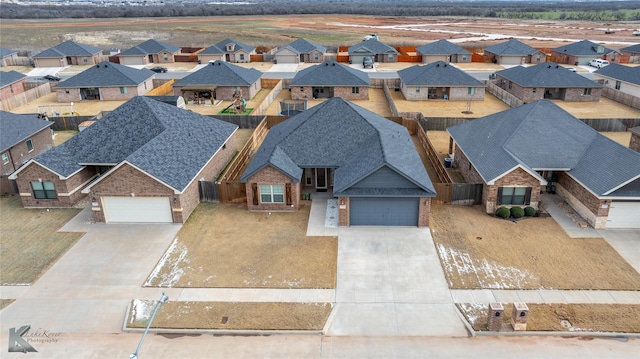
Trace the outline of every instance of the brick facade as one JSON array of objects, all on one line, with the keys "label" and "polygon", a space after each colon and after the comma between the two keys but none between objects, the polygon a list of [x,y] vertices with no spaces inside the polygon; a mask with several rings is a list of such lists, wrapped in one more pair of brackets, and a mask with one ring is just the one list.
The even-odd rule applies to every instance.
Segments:
[{"label": "brick facade", "polygon": [[[80,200],[86,196],[80,191],[87,183],[97,175],[95,169],[91,167],[83,169],[66,180],[60,179],[59,175],[52,172],[36,163],[31,163],[19,173],[16,180],[24,208],[37,207],[59,208],[72,207]],[[31,181],[53,182],[57,195],[57,199],[35,199],[33,193],[31,186]]]},{"label": "brick facade", "polygon": [[[469,94],[469,87],[444,87],[446,91],[449,100],[467,101],[465,100],[481,101],[484,99],[485,91],[485,87],[475,87],[475,94]],[[420,101],[425,101],[430,100],[428,92],[429,86],[405,86],[403,82],[401,85],[401,90],[406,100],[413,101],[415,100]],[[443,100],[443,95],[437,98],[436,100]],[[444,89],[441,87],[436,87],[439,89]],[[416,91],[419,87],[420,91]]]},{"label": "brick facade", "polygon": [[[5,164],[0,161],[0,175],[10,175],[31,159],[43,152],[45,152],[53,147],[53,142],[52,131],[49,126],[38,132],[21,142],[1,153],[7,153],[9,158],[9,162]],[[25,142],[30,139],[33,146],[33,149],[30,153]]]},{"label": "brick facade", "polygon": [[605,228],[609,209],[610,201],[599,199],[597,197],[582,186],[566,173],[559,173],[556,189],[557,193],[563,198],[591,225],[595,228]]},{"label": "brick facade", "polygon": [[600,98],[602,90],[599,88],[590,88],[591,93],[589,95],[585,95],[585,88],[557,88],[557,92],[555,88],[548,88],[540,87],[536,88],[532,87],[523,87],[498,74],[496,80],[496,84],[504,90],[520,99],[526,103],[533,102],[545,98],[545,94],[546,90],[549,90],[548,98],[557,99],[573,102],[597,102]]},{"label": "brick facade", "polygon": [[[239,88],[242,92],[243,98],[248,101],[252,99],[260,90],[262,87],[261,81],[259,80],[250,86],[219,86],[215,88],[215,99],[218,100],[232,101],[235,90]],[[195,94],[202,91],[198,90],[182,90],[182,87],[174,87],[173,92],[175,96],[182,96],[186,99],[193,99],[197,97]],[[216,85],[211,85],[212,88]],[[204,92],[208,90],[203,89]]]},{"label": "brick facade", "polygon": [[[153,89],[153,78],[150,78],[137,86],[126,86],[126,94],[121,93],[121,87],[103,87],[99,88],[100,100],[107,101],[126,101],[137,96],[142,96]],[[81,93],[81,89],[77,88],[55,88],[56,96],[58,102],[75,102],[82,101]]]},{"label": "brick facade", "polygon": [[640,152],[640,129],[636,130],[638,131],[631,131],[631,137],[630,141],[629,148],[637,152]]},{"label": "brick facade", "polygon": [[0,89],[0,99],[6,99],[14,96],[24,92],[25,90],[24,83],[26,79],[27,78],[24,78],[20,80],[1,88]]},{"label": "brick facade", "polygon": [[37,58],[33,59],[35,67],[63,67],[69,65],[92,65],[97,64],[101,62],[102,58],[101,54],[96,54],[92,56],[75,56],[55,58]]},{"label": "brick facade", "polygon": [[[327,91],[333,89],[333,97],[339,97],[348,100],[367,100],[369,99],[367,86],[342,86],[332,87],[328,86],[323,88]],[[314,98],[313,90],[314,86],[291,86],[291,98],[294,100],[308,100]],[[353,88],[356,87],[358,93],[353,93]],[[319,98],[324,98],[327,96],[320,95]]]},{"label": "brick facade", "polygon": [[[301,189],[300,181],[294,182],[292,179],[270,165],[265,167],[248,179],[246,183],[247,204],[250,211],[297,211],[300,205]],[[286,205],[286,198],[284,203],[262,203],[260,200],[260,193],[254,192],[254,185],[258,192],[260,185],[282,185],[286,186],[288,183],[291,187],[291,205]],[[254,194],[259,204],[254,204]]]}]

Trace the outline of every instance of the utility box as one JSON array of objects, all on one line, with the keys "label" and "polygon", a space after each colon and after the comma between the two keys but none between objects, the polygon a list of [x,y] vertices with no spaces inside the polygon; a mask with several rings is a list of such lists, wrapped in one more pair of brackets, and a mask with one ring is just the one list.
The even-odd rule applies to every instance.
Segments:
[{"label": "utility box", "polygon": [[504,306],[500,303],[490,303],[488,307],[488,312],[487,327],[489,331],[501,331],[504,313]]},{"label": "utility box", "polygon": [[511,323],[513,327],[514,331],[525,331],[527,326],[528,316],[529,309],[526,303],[520,302],[515,302],[514,305],[511,319]]}]

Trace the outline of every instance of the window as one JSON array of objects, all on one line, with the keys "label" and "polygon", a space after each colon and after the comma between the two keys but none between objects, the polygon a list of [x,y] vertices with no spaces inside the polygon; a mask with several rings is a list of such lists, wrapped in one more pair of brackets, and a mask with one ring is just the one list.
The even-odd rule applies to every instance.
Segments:
[{"label": "window", "polygon": [[498,200],[499,204],[514,205],[530,205],[531,187],[498,187]]},{"label": "window", "polygon": [[56,199],[57,196],[53,182],[46,182],[32,181],[31,185],[35,199]]},{"label": "window", "polygon": [[10,91],[10,93],[14,93],[13,86],[12,84],[9,85]]},{"label": "window", "polygon": [[166,61],[168,61],[168,57],[169,58],[167,53],[164,53],[163,55],[163,59]]},{"label": "window", "polygon": [[388,54],[388,59],[389,61],[393,61],[394,59],[394,55],[392,54]]},{"label": "window", "polygon": [[240,54],[240,60],[245,60],[245,55],[244,54]]},{"label": "window", "polygon": [[618,90],[620,90],[621,86],[621,81],[616,81],[615,85],[615,89]]},{"label": "window", "polygon": [[593,89],[589,88],[585,88],[584,91],[584,95],[591,95],[591,90]]},{"label": "window", "polygon": [[284,203],[284,185],[260,185],[260,197],[262,203]]},{"label": "window", "polygon": [[3,164],[7,164],[9,161],[9,157],[7,152],[3,153],[2,154],[2,162]]},{"label": "window", "polygon": [[509,81],[508,86],[509,89],[512,89],[512,81]]},{"label": "window", "polygon": [[145,91],[147,88],[147,84],[148,83],[144,82],[144,87]]},{"label": "window", "polygon": [[28,150],[28,152],[30,152],[34,150],[34,148],[33,143],[31,139],[28,139],[25,144],[26,144],[26,146]]},{"label": "window", "polygon": [[476,88],[472,87],[469,87],[468,90],[468,94],[470,95],[474,95],[476,92]]},{"label": "window", "polygon": [[70,93],[69,89],[65,89],[65,94],[69,94]]},{"label": "window", "polygon": [[304,92],[304,87],[300,87],[300,91],[303,92]]},{"label": "window", "polygon": [[82,61],[84,62],[82,63],[87,63],[88,62],[88,58],[87,57],[83,57]]},{"label": "window", "polygon": [[533,88],[532,91],[532,93],[536,93],[537,89],[538,88]]},{"label": "window", "polygon": [[128,88],[126,87],[120,87],[120,93],[123,94],[128,94]]},{"label": "window", "polygon": [[319,59],[319,54],[318,53],[314,53],[314,60],[318,61]]},{"label": "window", "polygon": [[352,87],[352,94],[359,94],[359,87]]},{"label": "window", "polygon": [[536,62],[540,62],[541,60],[541,56],[542,55],[538,54],[536,56]]},{"label": "window", "polygon": [[420,88],[418,87],[416,87],[416,93],[419,93],[420,92]]},{"label": "window", "polygon": [[462,60],[463,62],[467,61],[467,56],[465,55],[462,56]]}]

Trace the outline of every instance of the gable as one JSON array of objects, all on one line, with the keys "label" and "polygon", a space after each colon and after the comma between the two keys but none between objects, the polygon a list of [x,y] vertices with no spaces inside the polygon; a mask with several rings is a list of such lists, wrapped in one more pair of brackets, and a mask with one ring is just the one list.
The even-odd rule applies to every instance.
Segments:
[{"label": "gable", "polygon": [[298,54],[288,48],[282,48],[282,49],[276,52],[276,56],[287,56],[296,55]]},{"label": "gable", "polygon": [[354,184],[349,188],[390,188],[421,189],[416,185],[394,170],[387,166],[383,166],[366,177]]},{"label": "gable", "polygon": [[154,178],[153,177],[128,163],[125,162],[113,169],[87,188],[83,193],[88,193],[90,188],[91,192],[104,193],[111,195],[131,196],[132,193],[138,195],[163,194],[170,195],[174,193],[174,189]]}]

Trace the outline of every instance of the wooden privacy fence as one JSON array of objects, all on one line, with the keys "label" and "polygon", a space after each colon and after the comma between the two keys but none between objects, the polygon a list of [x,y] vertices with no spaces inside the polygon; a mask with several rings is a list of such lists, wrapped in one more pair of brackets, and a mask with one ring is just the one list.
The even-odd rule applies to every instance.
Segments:
[{"label": "wooden privacy fence", "polygon": [[177,79],[173,79],[169,81],[168,81],[157,87],[156,87],[148,92],[147,92],[146,96],[160,96],[173,95],[173,84],[176,80]]},{"label": "wooden privacy fence", "polygon": [[0,110],[6,111],[10,111],[27,103],[35,100],[52,92],[51,88],[51,84],[47,82],[23,92],[2,100],[0,102]]},{"label": "wooden privacy fence", "polygon": [[441,205],[445,204],[460,205],[471,205],[480,204],[482,199],[483,185],[481,184],[455,183],[433,183],[437,196],[431,200],[432,205]]},{"label": "wooden privacy fence", "polygon": [[442,183],[453,183],[449,175],[446,171],[443,164],[439,159],[435,150],[433,146],[423,130],[419,127],[417,127],[416,132],[418,136],[419,141],[429,160],[436,172],[439,180]]}]

